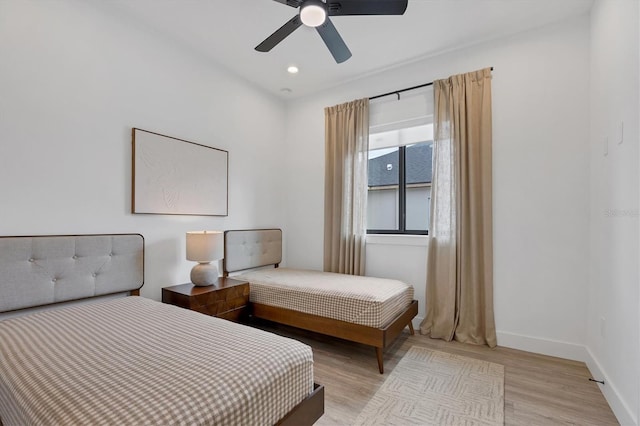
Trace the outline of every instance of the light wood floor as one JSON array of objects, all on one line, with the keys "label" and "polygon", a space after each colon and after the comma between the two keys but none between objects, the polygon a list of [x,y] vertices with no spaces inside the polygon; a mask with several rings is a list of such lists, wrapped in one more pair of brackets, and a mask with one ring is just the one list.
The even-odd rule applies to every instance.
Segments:
[{"label": "light wood floor", "polygon": [[407,329],[386,352],[384,358],[385,374],[379,375],[374,348],[278,325],[259,323],[258,327],[305,342],[313,347],[315,366],[314,373],[316,382],[325,385],[325,414],[315,425],[347,425],[353,422],[365,405],[409,348],[415,345],[505,365],[505,425],[618,425],[617,421],[596,383],[588,381],[590,374],[584,363],[546,356],[500,347],[493,349],[486,347],[432,339],[418,334],[410,336]]}]

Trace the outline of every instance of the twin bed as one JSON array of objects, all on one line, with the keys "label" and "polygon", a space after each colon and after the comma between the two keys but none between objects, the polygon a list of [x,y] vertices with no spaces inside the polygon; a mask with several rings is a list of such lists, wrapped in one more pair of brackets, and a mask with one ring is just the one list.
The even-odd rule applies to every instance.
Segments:
[{"label": "twin bed", "polygon": [[[294,340],[188,310],[138,297],[120,297],[15,316],[11,315],[28,308],[125,292],[136,295],[144,280],[144,239],[138,234],[20,237],[0,237],[0,338],[0,424],[7,426],[17,424],[211,424],[230,425],[313,424],[324,412],[324,387],[314,384],[312,348]],[[361,289],[391,284],[390,289],[363,297],[346,290],[338,274],[320,276],[277,267],[281,256],[281,230],[253,230],[249,231],[228,231],[225,236],[225,274],[241,271],[251,286],[252,315],[258,317],[375,346],[380,369],[383,373],[382,352],[405,327],[417,313],[417,304],[404,284],[353,277]],[[300,282],[309,281],[313,289],[301,294]],[[260,271],[251,270],[266,265],[277,266]],[[289,285],[282,277],[294,280]]]},{"label": "twin bed", "polygon": [[202,424],[233,425],[312,424],[322,415],[324,408],[323,388],[313,384],[313,361],[311,348],[297,341],[217,318],[139,297],[121,297],[11,317],[11,313],[31,307],[124,292],[136,293],[143,283],[144,241],[141,235],[86,235],[78,236],[0,238],[0,311],[6,319],[0,321],[0,421],[3,425],[142,424]]},{"label": "twin bed", "polygon": [[407,326],[414,335],[412,321],[418,311],[418,303],[413,298],[413,287],[395,280],[355,276],[322,272],[279,268],[282,257],[282,231],[278,229],[234,230],[225,232],[224,253],[224,276],[239,272],[231,277],[245,280],[250,283],[251,316],[372,346],[375,348],[379,372],[384,373],[383,352]]}]

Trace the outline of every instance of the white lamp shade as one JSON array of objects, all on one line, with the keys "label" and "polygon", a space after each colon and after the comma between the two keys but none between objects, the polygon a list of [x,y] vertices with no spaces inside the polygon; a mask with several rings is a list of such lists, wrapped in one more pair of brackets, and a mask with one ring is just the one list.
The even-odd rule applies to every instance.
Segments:
[{"label": "white lamp shade", "polygon": [[201,262],[209,262],[224,258],[224,253],[223,242],[224,236],[223,232],[217,231],[197,231],[195,232],[187,232],[186,237],[186,253],[187,260]]}]

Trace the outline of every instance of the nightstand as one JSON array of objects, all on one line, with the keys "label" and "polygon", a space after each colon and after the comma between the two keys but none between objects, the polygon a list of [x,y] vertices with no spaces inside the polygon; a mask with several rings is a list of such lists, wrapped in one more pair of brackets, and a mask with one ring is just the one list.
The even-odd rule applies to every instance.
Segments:
[{"label": "nightstand", "polygon": [[248,315],[249,291],[249,282],[224,277],[220,277],[214,285],[208,286],[195,286],[191,283],[187,283],[169,287],[162,288],[162,302],[178,306],[213,316],[237,322]]}]

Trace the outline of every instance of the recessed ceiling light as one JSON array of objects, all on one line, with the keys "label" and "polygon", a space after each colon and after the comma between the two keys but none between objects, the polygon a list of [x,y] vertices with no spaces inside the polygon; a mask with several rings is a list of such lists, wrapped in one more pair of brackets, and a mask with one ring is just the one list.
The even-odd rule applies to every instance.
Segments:
[{"label": "recessed ceiling light", "polygon": [[299,71],[298,67],[292,65],[287,68],[287,71],[291,74],[297,74]]},{"label": "recessed ceiling light", "polygon": [[283,93],[292,93],[292,90],[289,88],[282,88],[279,90]]}]

